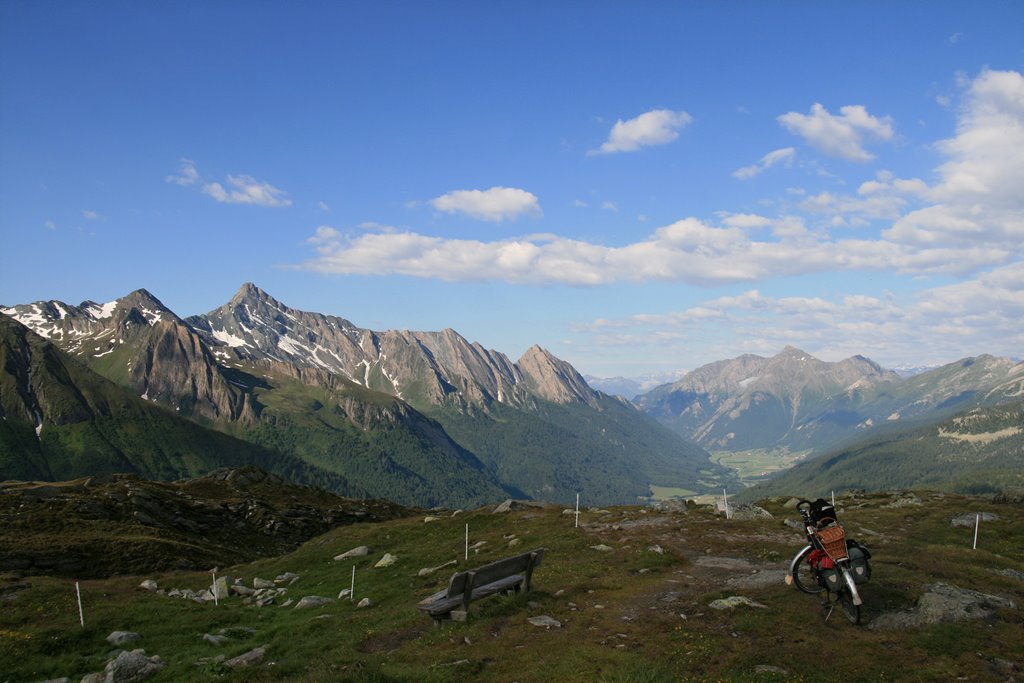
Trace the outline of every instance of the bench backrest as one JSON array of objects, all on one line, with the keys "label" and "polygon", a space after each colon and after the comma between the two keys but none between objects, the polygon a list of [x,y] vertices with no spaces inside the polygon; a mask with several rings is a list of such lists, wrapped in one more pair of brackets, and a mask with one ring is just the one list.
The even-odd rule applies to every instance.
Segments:
[{"label": "bench backrest", "polygon": [[474,583],[477,587],[483,585],[530,570],[540,564],[545,551],[544,547],[516,556],[499,560],[472,570],[456,573],[451,578],[446,595],[452,597],[464,594],[471,572],[475,575]]}]

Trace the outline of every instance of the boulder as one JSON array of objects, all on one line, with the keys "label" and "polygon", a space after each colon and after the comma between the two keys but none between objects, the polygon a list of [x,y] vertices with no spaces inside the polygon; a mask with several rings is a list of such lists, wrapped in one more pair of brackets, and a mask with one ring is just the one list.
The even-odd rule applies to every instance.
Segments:
[{"label": "boulder", "polygon": [[334,557],[334,562],[357,557],[362,557],[368,555],[370,551],[369,547],[364,545],[352,549]]},{"label": "boulder", "polygon": [[256,577],[253,581],[253,589],[272,589],[276,587],[276,584],[272,581]]},{"label": "boulder", "polygon": [[115,631],[106,636],[106,641],[110,644],[118,647],[132,643],[141,639],[141,635],[139,633],[126,631]]},{"label": "boulder", "polygon": [[941,583],[928,585],[915,608],[906,611],[885,613],[876,618],[868,627],[877,630],[894,630],[919,627],[940,622],[956,622],[987,617],[999,609],[1014,609],[1017,605],[1009,599]]},{"label": "boulder", "polygon": [[373,566],[376,568],[383,568],[388,567],[394,565],[397,561],[399,557],[389,554],[391,553],[387,553]]},{"label": "boulder", "polygon": [[560,628],[562,623],[549,616],[545,615],[541,615],[528,618],[528,623],[537,627],[552,628]]},{"label": "boulder", "polygon": [[331,598],[312,595],[301,598],[294,608],[295,609],[303,609],[319,607],[334,601]]},{"label": "boulder", "polygon": [[105,666],[105,676],[103,680],[109,683],[134,683],[148,678],[163,668],[165,664],[159,656],[147,657],[144,650],[138,649],[131,651],[123,651]]},{"label": "boulder", "polygon": [[991,513],[966,513],[953,518],[951,521],[951,526],[956,527],[969,528],[973,528],[980,518],[980,522],[993,522],[1001,520],[998,515]]},{"label": "boulder", "polygon": [[145,590],[149,592],[156,592],[158,589],[158,585],[155,581],[151,579],[147,579],[142,582],[139,586],[140,589]]},{"label": "boulder", "polygon": [[711,608],[720,610],[729,609],[733,609],[739,606],[746,606],[764,609],[768,606],[756,602],[744,596],[731,596],[729,597],[712,601],[709,605]]},{"label": "boulder", "polygon": [[373,606],[374,603],[368,598],[362,598],[357,605],[357,608],[367,608]]},{"label": "boulder", "polygon": [[232,639],[224,635],[213,635],[207,633],[202,636],[202,640],[211,644],[218,646],[230,641]]},{"label": "boulder", "polygon": [[224,666],[231,668],[243,668],[257,665],[261,663],[266,653],[266,646],[261,646],[240,655],[224,662]]}]

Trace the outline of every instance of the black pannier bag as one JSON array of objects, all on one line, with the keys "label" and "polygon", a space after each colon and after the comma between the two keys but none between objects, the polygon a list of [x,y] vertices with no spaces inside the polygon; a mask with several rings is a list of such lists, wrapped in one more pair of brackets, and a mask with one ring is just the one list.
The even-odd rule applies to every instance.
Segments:
[{"label": "black pannier bag", "polygon": [[836,512],[834,506],[826,500],[820,498],[811,503],[810,510],[810,517],[818,529],[823,528],[837,521]]},{"label": "black pannier bag", "polygon": [[867,583],[870,579],[871,573],[871,569],[869,561],[871,554],[867,548],[861,545],[854,540],[847,540],[847,547],[851,569],[855,583],[860,584]]}]

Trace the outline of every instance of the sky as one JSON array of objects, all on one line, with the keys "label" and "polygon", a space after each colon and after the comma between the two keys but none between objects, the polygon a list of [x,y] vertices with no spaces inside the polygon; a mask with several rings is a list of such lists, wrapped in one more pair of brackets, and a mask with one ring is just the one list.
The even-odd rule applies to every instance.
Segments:
[{"label": "sky", "polygon": [[790,344],[829,362],[860,354],[888,367],[935,365],[985,353],[1020,358],[1024,334],[1024,2],[995,2],[492,2],[71,2],[4,0],[0,16],[0,305],[46,300],[107,302],[144,287],[182,317],[214,310],[250,281],[293,308],[336,315],[369,329],[453,330],[515,360],[535,343],[598,378],[673,372],[748,353],[771,356]]}]

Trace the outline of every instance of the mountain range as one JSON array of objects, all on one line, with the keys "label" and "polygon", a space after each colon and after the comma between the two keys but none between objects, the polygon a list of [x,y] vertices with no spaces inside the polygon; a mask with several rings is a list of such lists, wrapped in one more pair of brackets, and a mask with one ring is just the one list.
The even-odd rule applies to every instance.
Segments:
[{"label": "mountain range", "polygon": [[[580,490],[594,503],[632,502],[649,493],[651,484],[701,490],[737,484],[732,474],[711,462],[704,450],[664,427],[625,400],[593,390],[572,366],[535,345],[514,363],[502,353],[471,343],[455,332],[371,331],[338,317],[291,309],[252,284],[245,284],[228,303],[204,315],[181,318],[144,289],[107,304],[46,301],[0,308],[4,321],[3,422],[0,477],[68,478],[85,469],[132,472],[158,478],[198,475],[227,464],[256,464],[275,472],[302,470],[300,481],[317,482],[343,494],[375,496],[420,506],[473,504],[514,496],[568,502]],[[150,460],[138,462],[125,431],[164,455],[159,468]],[[65,433],[88,431],[113,422],[101,438],[69,440]],[[120,404],[91,405],[73,397],[117,394]],[[191,430],[201,442],[182,448],[175,430]],[[140,418],[162,420],[160,429],[142,425]],[[217,454],[232,452],[240,459],[226,464]],[[48,399],[54,386],[63,387],[60,401]]]},{"label": "mountain range", "polygon": [[637,404],[668,427],[712,451],[743,451],[757,449],[788,453],[806,453],[812,456],[831,451],[842,443],[878,429],[946,418],[956,412],[1020,400],[1024,395],[1024,363],[987,355],[969,358],[904,377],[858,355],[836,362],[822,361],[790,345],[771,358],[749,354],[699,367],[673,383],[664,385],[636,398]]}]

